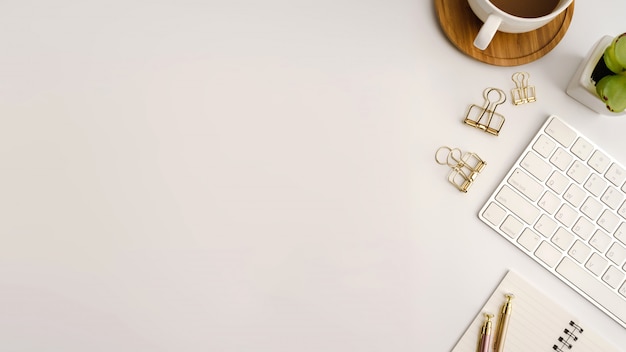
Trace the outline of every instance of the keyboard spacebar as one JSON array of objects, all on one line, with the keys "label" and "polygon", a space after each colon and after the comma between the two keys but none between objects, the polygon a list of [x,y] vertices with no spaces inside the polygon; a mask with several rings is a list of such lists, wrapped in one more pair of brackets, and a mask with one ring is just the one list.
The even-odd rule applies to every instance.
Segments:
[{"label": "keyboard spacebar", "polygon": [[614,315],[621,321],[621,325],[626,326],[626,300],[610,290],[599,281],[569,258],[565,257],[560,264],[556,267],[556,271],[565,277],[569,281]]}]

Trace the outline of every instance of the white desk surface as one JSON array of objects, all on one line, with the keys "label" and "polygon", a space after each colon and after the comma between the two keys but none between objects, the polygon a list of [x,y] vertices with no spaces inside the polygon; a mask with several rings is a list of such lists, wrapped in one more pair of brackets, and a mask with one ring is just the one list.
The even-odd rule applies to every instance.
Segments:
[{"label": "white desk surface", "polygon": [[[2,3],[0,14],[0,215],[0,349],[8,351],[450,351],[508,268],[530,278],[614,344],[626,347],[625,330],[478,220],[477,211],[546,117],[555,113],[597,141],[608,151],[626,162],[626,118],[602,117],[566,96],[565,87],[584,55],[601,36],[626,32],[623,20],[626,2],[619,0],[578,1],[569,31],[559,45],[543,59],[520,67],[494,67],[466,57],[449,42],[438,25],[432,0],[215,1],[28,0]],[[512,89],[511,74],[528,70],[539,95],[536,104],[501,107],[507,119],[500,137],[491,137],[461,123],[467,105],[482,102],[482,90],[489,86]],[[476,152],[489,164],[468,194],[459,193],[445,179],[448,170],[434,162],[434,151],[443,144]]]}]

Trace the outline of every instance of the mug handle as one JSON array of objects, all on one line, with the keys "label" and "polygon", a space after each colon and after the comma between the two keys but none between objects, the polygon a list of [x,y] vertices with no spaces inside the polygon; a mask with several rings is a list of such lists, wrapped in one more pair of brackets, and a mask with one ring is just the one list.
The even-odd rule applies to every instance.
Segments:
[{"label": "mug handle", "polygon": [[493,14],[490,14],[487,19],[482,26],[477,35],[473,43],[475,47],[481,50],[485,50],[493,38],[499,27],[502,20],[500,17]]}]

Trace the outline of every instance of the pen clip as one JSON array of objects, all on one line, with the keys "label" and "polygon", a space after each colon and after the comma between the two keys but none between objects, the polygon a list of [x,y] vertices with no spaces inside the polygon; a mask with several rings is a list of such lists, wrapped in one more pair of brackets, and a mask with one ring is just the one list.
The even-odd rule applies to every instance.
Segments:
[{"label": "pen clip", "polygon": [[480,336],[478,347],[478,352],[489,352],[490,347],[491,343],[492,319],[494,317],[492,314],[484,313],[485,320],[482,326]]},{"label": "pen clip", "polygon": [[500,352],[504,351],[504,345],[508,329],[509,321],[510,317],[512,313],[512,300],[515,296],[511,293],[505,294],[506,302],[502,306],[502,308],[500,312],[499,321],[495,337],[494,338],[494,352]]}]

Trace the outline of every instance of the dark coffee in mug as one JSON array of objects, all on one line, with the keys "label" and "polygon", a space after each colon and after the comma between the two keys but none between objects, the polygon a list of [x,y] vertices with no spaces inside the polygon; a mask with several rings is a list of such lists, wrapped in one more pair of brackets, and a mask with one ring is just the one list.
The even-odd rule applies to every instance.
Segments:
[{"label": "dark coffee in mug", "polygon": [[532,18],[542,17],[551,13],[555,9],[559,2],[559,0],[490,0],[491,3],[503,11],[517,17]]}]

